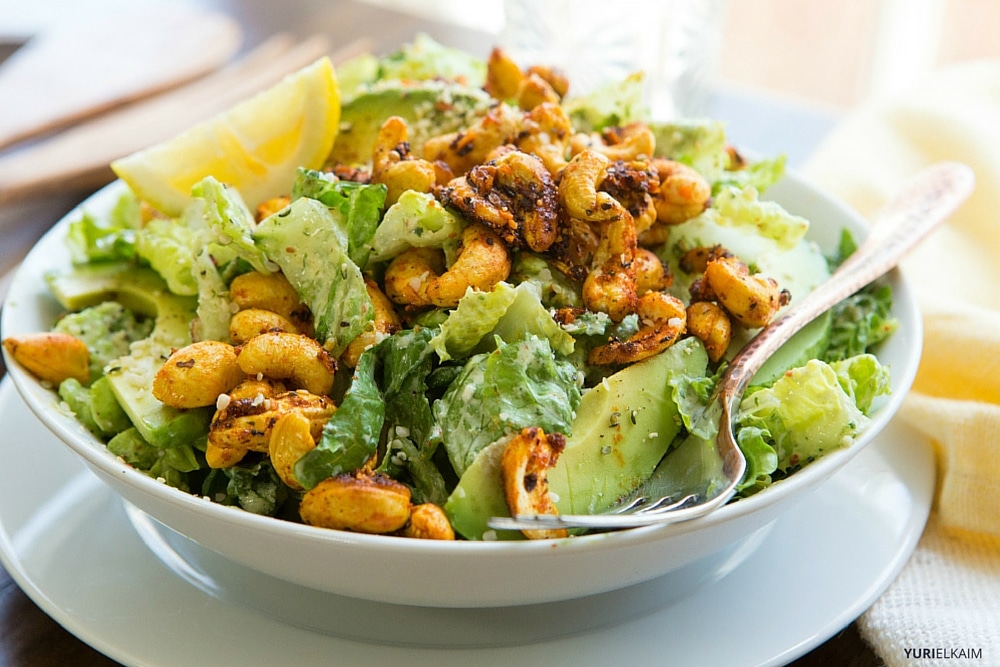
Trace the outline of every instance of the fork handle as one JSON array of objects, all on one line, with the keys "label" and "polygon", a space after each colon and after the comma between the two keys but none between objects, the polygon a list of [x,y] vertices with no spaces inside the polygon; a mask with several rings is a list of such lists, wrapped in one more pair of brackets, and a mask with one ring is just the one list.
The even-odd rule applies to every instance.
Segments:
[{"label": "fork handle", "polygon": [[967,165],[954,162],[943,162],[931,166],[917,174],[880,214],[870,233],[852,255],[842,263],[832,276],[804,298],[766,326],[732,359],[717,388],[724,405],[729,407],[730,400],[740,395],[763,364],[777,349],[802,328],[844,299],[894,268],[908,252],[955,211],[974,189],[974,173]]}]

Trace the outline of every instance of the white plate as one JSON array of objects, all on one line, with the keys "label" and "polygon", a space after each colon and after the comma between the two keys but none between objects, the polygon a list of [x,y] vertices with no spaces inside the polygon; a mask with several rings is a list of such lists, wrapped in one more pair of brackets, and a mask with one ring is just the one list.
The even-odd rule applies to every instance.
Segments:
[{"label": "white plate", "polygon": [[[88,644],[126,665],[158,666],[240,664],[354,665],[399,664],[418,666],[541,664],[548,665],[662,665],[667,655],[671,665],[779,665],[801,656],[850,623],[891,583],[915,547],[929,512],[934,480],[933,452],[927,441],[894,421],[873,444],[781,518],[755,551],[723,579],[680,593],[664,590],[662,579],[625,590],[570,602],[501,609],[431,609],[388,605],[309,591],[246,569],[202,549],[130,509],[32,416],[8,380],[0,386],[0,424],[0,558],[12,577],[45,612]],[[356,639],[379,636],[381,644]]]}]

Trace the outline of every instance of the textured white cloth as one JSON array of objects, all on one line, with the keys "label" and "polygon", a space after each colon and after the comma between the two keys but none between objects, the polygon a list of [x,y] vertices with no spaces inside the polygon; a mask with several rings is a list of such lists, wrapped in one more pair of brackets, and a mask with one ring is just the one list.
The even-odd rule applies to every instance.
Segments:
[{"label": "textured white cloth", "polygon": [[851,113],[816,152],[805,169],[807,175],[870,217],[908,177],[937,160],[958,160],[976,170],[976,192],[943,229],[935,232],[902,265],[920,300],[925,330],[923,355],[913,390],[906,400],[899,416],[935,442],[939,478],[930,521],[912,558],[884,595],[858,620],[861,633],[887,666],[1000,665],[1000,61],[981,61],[941,69],[907,93],[893,99],[874,101]]}]

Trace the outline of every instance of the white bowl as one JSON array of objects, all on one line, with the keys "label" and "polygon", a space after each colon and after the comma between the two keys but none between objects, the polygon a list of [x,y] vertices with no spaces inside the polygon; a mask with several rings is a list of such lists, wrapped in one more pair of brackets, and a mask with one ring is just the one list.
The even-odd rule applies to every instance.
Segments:
[{"label": "white bowl", "polygon": [[[891,368],[893,394],[878,408],[869,427],[851,447],[833,452],[764,491],[691,522],[549,541],[505,542],[441,542],[359,534],[317,528],[252,514],[179,491],[136,471],[114,456],[61,406],[57,395],[7,358],[8,372],[27,404],[40,420],[125,500],[169,528],[203,546],[252,569],[320,591],[390,603],[443,607],[479,607],[521,605],[571,599],[622,588],[661,576],[676,576],[679,589],[716,579],[738,565],[764,539],[769,528],[781,514],[843,466],[876,437],[898,409],[916,374],[922,339],[921,322],[913,294],[897,270],[890,275],[899,330],[879,349],[879,358]],[[47,330],[60,310],[42,280],[46,270],[68,267],[69,257],[63,241],[72,212],[37,244],[15,276],[0,321],[3,336]],[[766,193],[768,197],[812,221],[809,237],[825,249],[835,248],[844,227],[863,237],[868,224],[849,208],[792,173]],[[115,182],[80,205],[95,212],[112,205],[123,185]]]}]

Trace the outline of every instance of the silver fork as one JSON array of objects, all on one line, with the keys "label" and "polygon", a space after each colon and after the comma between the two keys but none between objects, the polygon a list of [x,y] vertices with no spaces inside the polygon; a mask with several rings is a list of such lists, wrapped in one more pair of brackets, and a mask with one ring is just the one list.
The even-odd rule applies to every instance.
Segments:
[{"label": "silver fork", "polygon": [[[746,470],[746,460],[735,439],[731,420],[749,382],[765,361],[790,337],[833,306],[894,268],[909,250],[947,219],[972,192],[975,177],[969,166],[948,161],[928,167],[911,180],[880,214],[877,223],[856,251],[823,284],[760,331],[729,364],[718,382],[707,407],[690,429],[691,434],[668,455],[669,465],[659,465],[652,479],[624,499],[608,513],[588,515],[523,514],[512,517],[492,517],[488,525],[495,529],[530,529],[563,528],[615,529],[673,523],[698,518],[726,504],[733,496]],[[713,448],[709,434],[717,432]]]}]

